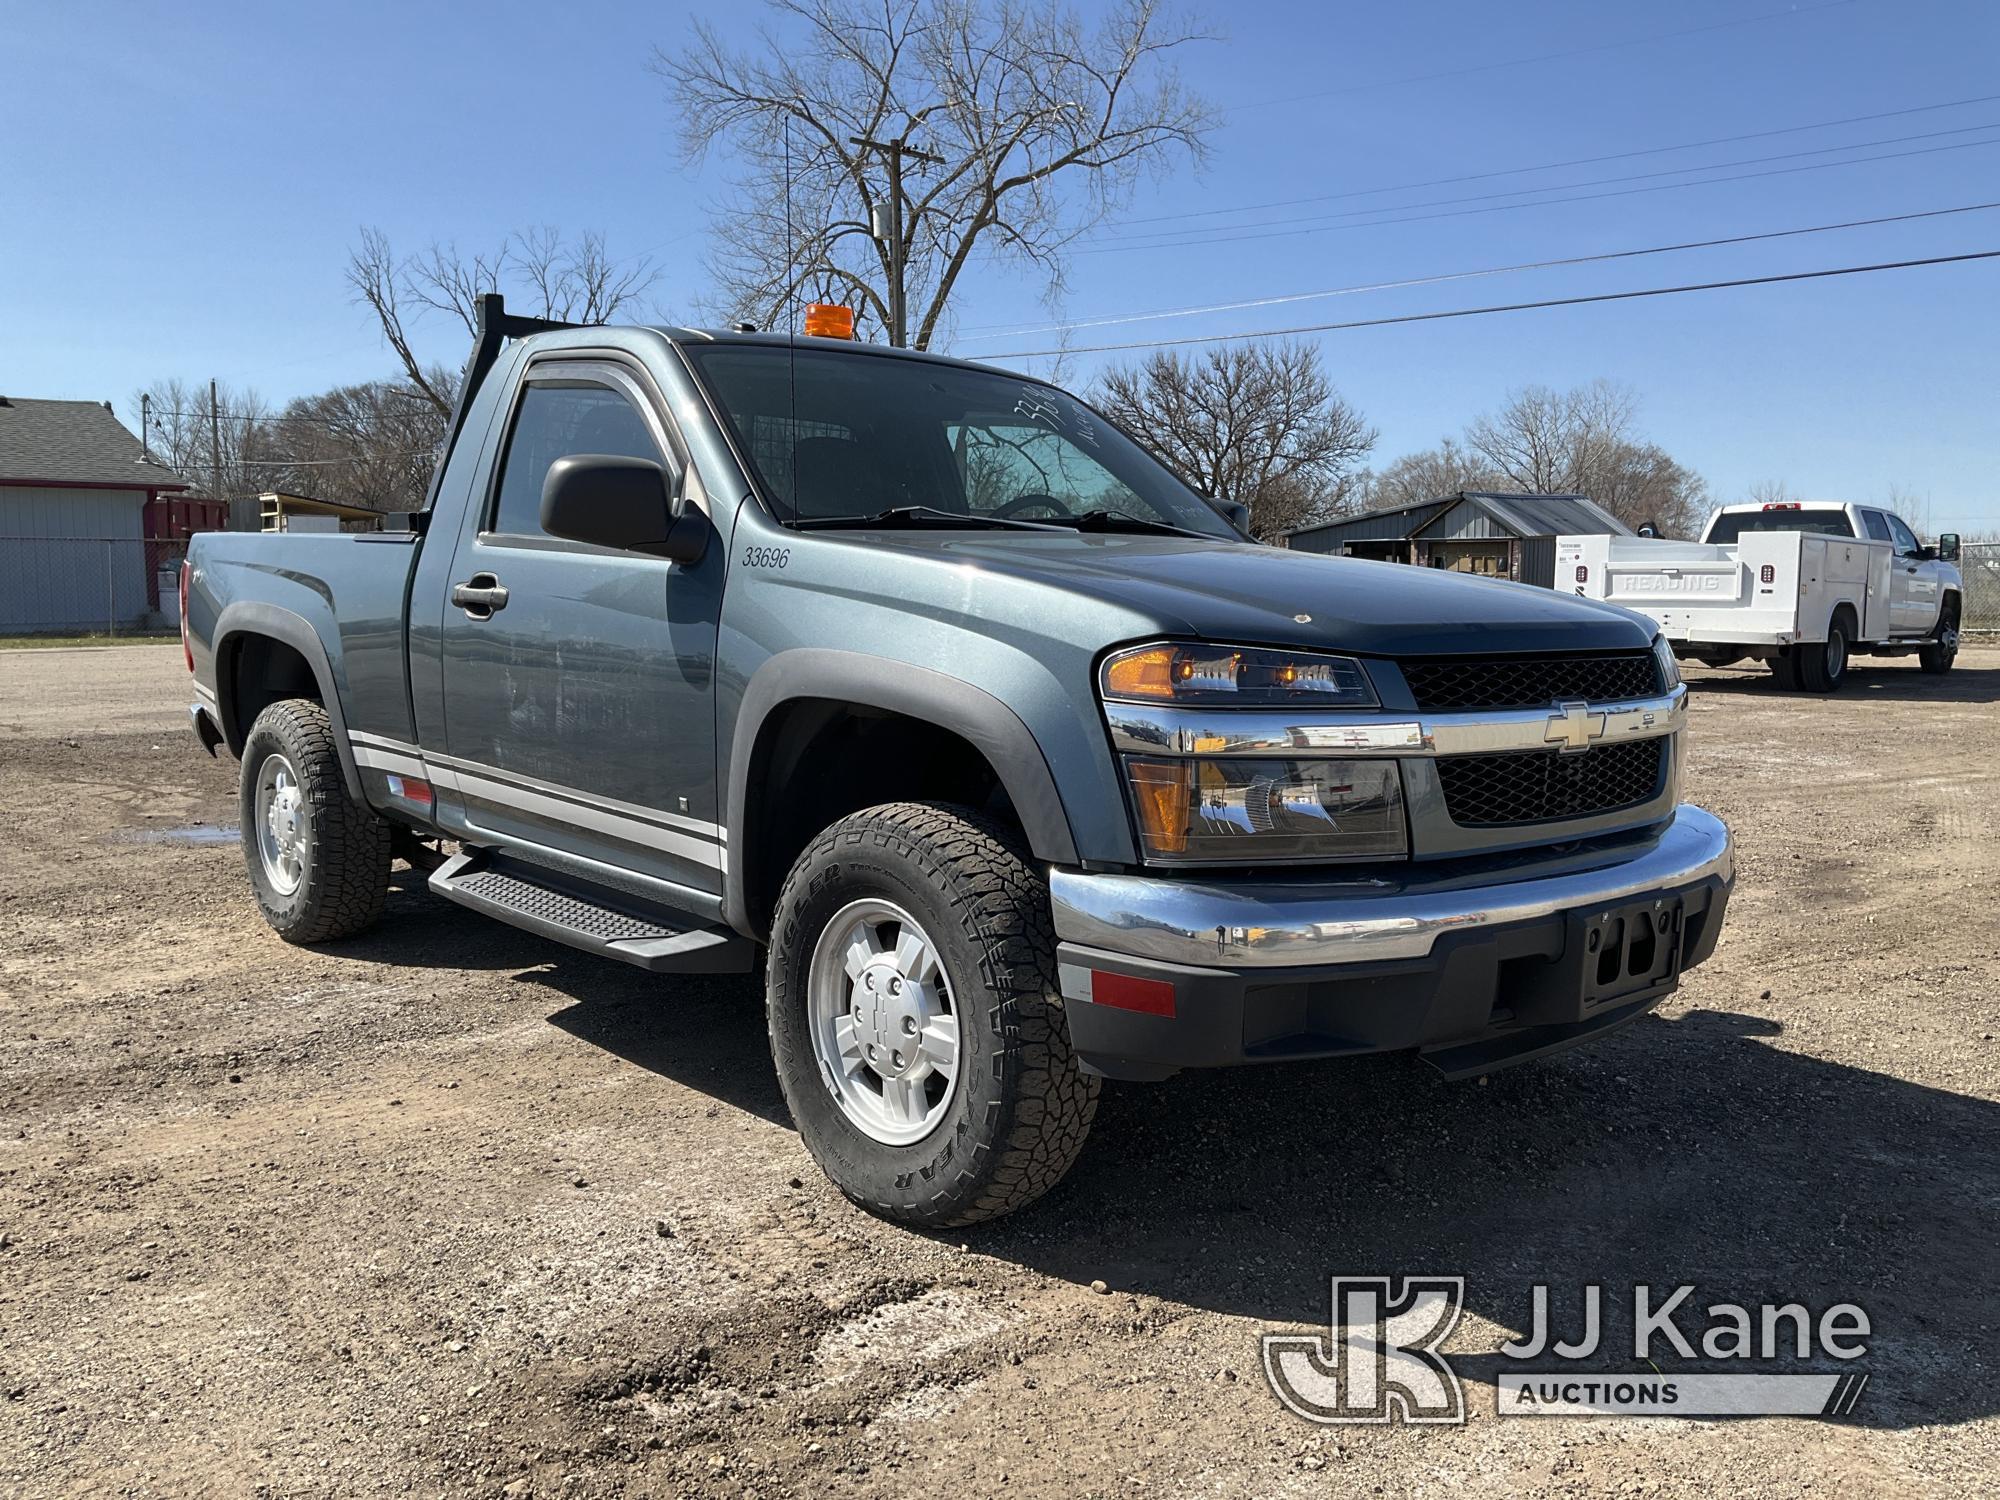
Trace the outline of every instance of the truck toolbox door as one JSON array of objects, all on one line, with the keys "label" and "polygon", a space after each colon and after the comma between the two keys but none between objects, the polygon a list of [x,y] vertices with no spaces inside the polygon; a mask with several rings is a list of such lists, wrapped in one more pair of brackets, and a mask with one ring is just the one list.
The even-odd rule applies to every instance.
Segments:
[{"label": "truck toolbox door", "polygon": [[540,529],[542,481],[554,460],[574,453],[637,457],[662,464],[676,481],[687,474],[686,456],[661,400],[641,371],[611,357],[554,351],[529,365],[512,403],[492,479],[471,502],[448,577],[441,638],[446,754],[433,758],[456,787],[466,838],[476,843],[552,850],[710,894],[720,892],[724,851],[716,804],[713,678],[724,553],[711,547],[696,566],[558,539]]}]

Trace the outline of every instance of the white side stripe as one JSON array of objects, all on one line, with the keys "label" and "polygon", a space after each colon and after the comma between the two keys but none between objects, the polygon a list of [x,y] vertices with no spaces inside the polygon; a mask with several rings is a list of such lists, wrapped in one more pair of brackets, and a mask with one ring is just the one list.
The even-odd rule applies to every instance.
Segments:
[{"label": "white side stripe", "polygon": [[622,840],[661,850],[696,863],[719,869],[726,868],[726,852],[717,844],[587,806],[560,800],[460,771],[455,775],[462,794],[561,823],[588,828]]},{"label": "white side stripe", "polygon": [[[616,837],[675,852],[692,839],[727,843],[727,830],[715,823],[601,796],[423,749],[410,743],[370,733],[349,732],[357,764],[389,772],[424,777],[445,790],[469,792],[495,804],[533,811],[554,820],[614,833]],[[706,847],[701,855],[687,856],[720,869],[726,864],[716,849]],[[559,813],[542,811],[550,805],[560,805]]]},{"label": "white side stripe", "polygon": [[356,764],[392,773],[426,779],[428,774],[422,761],[413,757],[357,744],[353,750]]}]

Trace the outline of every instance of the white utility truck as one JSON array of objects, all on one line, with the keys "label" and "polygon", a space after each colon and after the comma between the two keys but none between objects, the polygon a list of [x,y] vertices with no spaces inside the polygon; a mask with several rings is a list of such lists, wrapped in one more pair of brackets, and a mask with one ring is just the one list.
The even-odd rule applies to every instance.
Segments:
[{"label": "white utility truck", "polygon": [[1964,584],[1955,565],[1960,538],[1948,532],[1926,547],[1900,517],[1879,508],[1849,504],[1788,502],[1724,506],[1712,513],[1698,543],[1618,535],[1563,536],[1557,539],[1556,585],[1583,597],[1615,603],[1653,618],[1676,655],[1716,667],[1751,658],[1767,661],[1783,686],[1830,693],[1844,681],[1851,653],[1888,656],[1918,653],[1924,672],[1948,672],[1956,655]]}]

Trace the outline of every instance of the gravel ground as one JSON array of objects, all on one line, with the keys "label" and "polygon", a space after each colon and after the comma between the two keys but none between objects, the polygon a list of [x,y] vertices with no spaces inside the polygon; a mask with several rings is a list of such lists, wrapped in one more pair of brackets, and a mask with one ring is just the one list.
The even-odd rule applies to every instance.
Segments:
[{"label": "gravel ground", "polygon": [[[755,981],[654,979],[506,929],[434,899],[406,872],[377,931],[316,952],[285,948],[257,919],[233,842],[234,765],[201,756],[185,729],[186,676],[175,646],[0,654],[0,1494],[888,1495],[991,1492],[1432,1495],[1633,1493],[1962,1495],[1990,1487],[1999,1466],[1994,1227],[2000,1180],[2000,937],[1992,895],[2000,770],[2000,650],[1968,650],[1949,679],[1866,665],[1834,699],[1778,695],[1759,671],[1696,674],[1688,795],[1726,816],[1739,838],[1739,884],[1719,951],[1658,1014],[1597,1045],[1472,1084],[1447,1085],[1406,1057],[1186,1076],[1158,1086],[1111,1085],[1078,1170],[1034,1211],[940,1240],[867,1219],[824,1183],[788,1125],[769,1067]],[[1525,1328],[1531,1283],[1699,1284],[1701,1301],[1860,1301],[1874,1318],[1866,1397],[1846,1421],[1521,1421],[1494,1416],[1495,1347]],[[1323,1329],[1332,1273],[1463,1273],[1469,1309],[1453,1340],[1474,1413],[1464,1428],[1317,1428],[1283,1411],[1259,1375],[1258,1333]]]}]

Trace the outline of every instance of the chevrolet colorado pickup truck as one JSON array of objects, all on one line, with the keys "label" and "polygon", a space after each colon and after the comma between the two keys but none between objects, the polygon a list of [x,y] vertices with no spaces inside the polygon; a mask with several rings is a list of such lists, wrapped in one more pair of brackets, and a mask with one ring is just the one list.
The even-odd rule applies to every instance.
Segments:
[{"label": "chevrolet colorado pickup truck", "polygon": [[1926,546],[1898,515],[1863,505],[1777,502],[1723,506],[1712,513],[1698,543],[1625,536],[1558,537],[1556,577],[1582,597],[1602,599],[1640,611],[1655,621],[1677,656],[1723,667],[1748,657],[1768,662],[1781,687],[1821,693],[1836,691],[1845,680],[1851,655],[1918,656],[1923,672],[1948,673],[1956,657],[1964,587],[1958,568],[1959,537],[1948,532]]},{"label": "chevrolet colorado pickup truck", "polygon": [[1078,1156],[1105,1077],[1150,1081],[1193,1067],[1417,1049],[1449,1075],[1472,1076],[1599,1035],[1648,1011],[1714,949],[1732,881],[1731,839],[1715,816],[1677,802],[1686,691],[1653,627],[1625,610],[1538,588],[1256,546],[1108,420],[1057,387],[1002,370],[824,337],[558,325],[513,317],[489,297],[429,498],[409,529],[360,535],[198,535],[182,580],[194,734],[241,760],[241,838],[257,905],[283,939],[310,944],[357,934],[382,912],[393,858],[425,871],[437,895],[579,949],[662,973],[763,971],[770,1047],[801,1140],[836,1186],[868,1210],[918,1226],[962,1225],[1017,1209],[1054,1185]]}]

